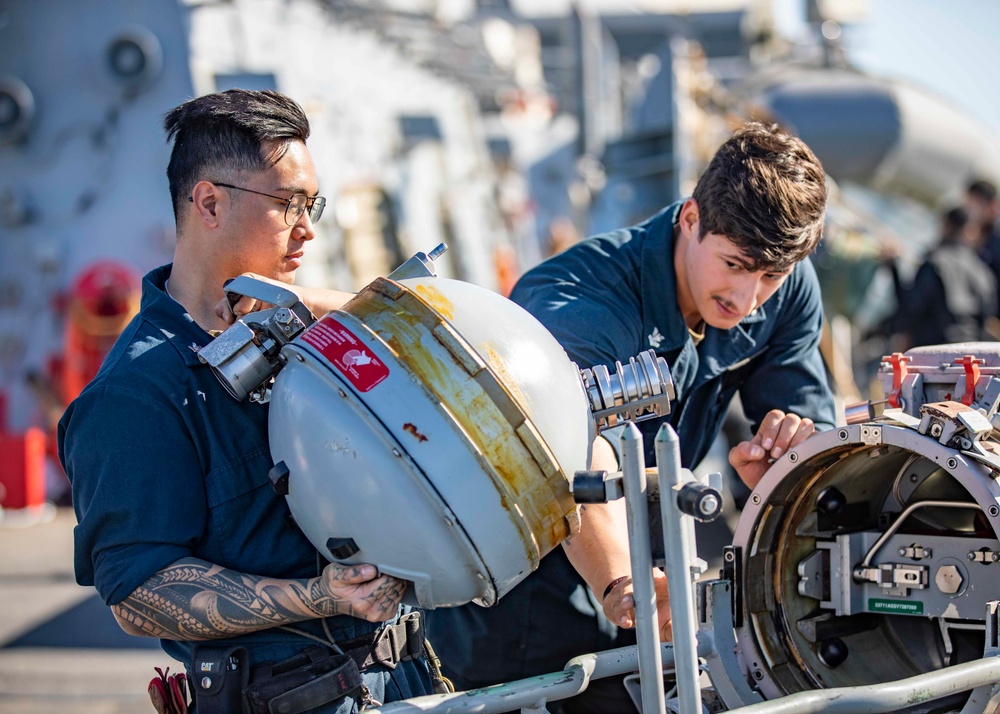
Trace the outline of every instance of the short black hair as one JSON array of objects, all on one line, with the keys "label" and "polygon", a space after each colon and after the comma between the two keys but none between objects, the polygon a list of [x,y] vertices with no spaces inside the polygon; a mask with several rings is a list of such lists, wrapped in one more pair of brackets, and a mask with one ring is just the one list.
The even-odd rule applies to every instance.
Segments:
[{"label": "short black hair", "polygon": [[984,179],[974,179],[967,186],[967,193],[989,203],[993,202],[997,197],[998,191],[996,185],[989,181]]},{"label": "short black hair", "polygon": [[[256,91],[233,89],[224,92],[206,95],[187,101],[168,112],[163,120],[167,139],[174,142],[167,170],[170,191],[175,217],[179,216],[181,207],[198,181],[232,179],[233,172],[266,170],[282,158],[290,141],[305,142],[310,133],[309,123],[302,108],[293,100],[275,91]],[[265,142],[276,142],[275,146],[265,147]]]},{"label": "short black hair", "polygon": [[819,160],[802,140],[787,133],[778,126],[749,121],[718,149],[692,193],[699,210],[699,239],[712,232],[727,237],[747,256],[755,270],[766,269],[784,270],[805,258],[814,250],[822,235],[827,197],[825,173]]},{"label": "short black hair", "polygon": [[948,242],[956,240],[959,236],[962,230],[967,224],[969,220],[969,216],[966,210],[962,207],[954,207],[941,213],[942,237],[943,242]]}]

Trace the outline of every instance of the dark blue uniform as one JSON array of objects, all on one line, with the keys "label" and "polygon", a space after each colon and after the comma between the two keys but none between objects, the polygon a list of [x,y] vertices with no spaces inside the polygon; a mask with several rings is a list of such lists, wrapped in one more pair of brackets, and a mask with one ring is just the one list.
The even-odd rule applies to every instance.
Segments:
[{"label": "dark blue uniform", "polygon": [[[818,346],[823,316],[818,282],[810,261],[800,262],[773,296],[731,331],[709,327],[697,348],[691,338],[677,302],[674,263],[674,227],[683,202],[677,202],[640,225],[587,239],[527,272],[510,295],[548,328],[579,366],[612,365],[651,348],[669,364],[678,396],[667,419],[679,433],[683,466],[691,468],[702,460],[720,429],[730,400],[738,390],[747,416],[756,425],[773,407],[813,419],[819,429],[833,427],[836,411]],[[489,610],[472,605],[429,612],[431,638],[448,674],[463,689],[557,671],[576,655],[634,643],[634,632],[620,631],[605,618],[598,601],[571,566],[560,548],[542,560],[540,568]],[[639,425],[645,436],[646,464],[654,464],[653,437],[661,422],[655,419]]]},{"label": "dark blue uniform", "polygon": [[[285,522],[289,506],[273,491],[267,474],[273,463],[267,446],[268,407],[234,400],[196,353],[212,339],[163,289],[171,267],[163,266],[144,277],[140,312],[119,338],[95,379],[68,408],[59,425],[59,453],[73,486],[73,499],[79,523],[75,531],[75,564],[78,583],[95,586],[108,605],[118,604],[159,570],[184,557],[195,557],[244,573],[281,578],[314,578],[324,563],[302,532]],[[364,678],[376,700],[390,701],[431,692],[425,663],[408,660],[391,672],[379,666],[365,671]],[[310,638],[273,628],[213,643],[219,645],[242,646],[248,649],[250,664],[288,659],[314,643]],[[338,642],[365,635],[378,625],[346,616],[327,618],[329,631]],[[191,668],[195,642],[160,640],[165,651]],[[323,624],[319,619],[293,624],[295,628],[325,640]],[[353,702],[346,700],[339,706],[316,711],[350,711]]]}]

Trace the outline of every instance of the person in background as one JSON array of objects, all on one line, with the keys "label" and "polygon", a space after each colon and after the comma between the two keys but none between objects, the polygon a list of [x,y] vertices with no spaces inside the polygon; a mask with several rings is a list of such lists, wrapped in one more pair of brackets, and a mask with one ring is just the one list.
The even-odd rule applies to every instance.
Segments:
[{"label": "person in background", "polygon": [[[642,224],[583,240],[524,274],[511,296],[551,331],[578,365],[610,365],[652,348],[669,363],[677,398],[667,418],[679,434],[683,467],[692,468],[702,460],[719,431],[731,399],[738,391],[755,433],[731,449],[729,460],[745,483],[753,488],[773,461],[820,428],[831,428],[835,420],[834,400],[818,348],[823,318],[818,280],[808,257],[821,238],[827,196],[824,171],[812,151],[800,140],[774,127],[751,122],[738,131],[718,150],[690,197],[672,204]],[[633,595],[628,568],[608,573],[605,581],[583,578],[570,566],[574,555],[557,550],[543,559],[538,569],[490,610],[472,606],[431,611],[428,623],[447,675],[463,690],[560,670],[572,656],[635,643],[628,621],[611,616],[616,603]],[[634,708],[619,678],[594,681],[579,697],[547,704],[552,712],[626,712]],[[647,465],[655,462],[653,437],[663,420],[650,420],[639,425],[644,433]],[[607,433],[594,444],[606,451],[616,447],[619,434]],[[612,455],[610,470],[618,468]]]},{"label": "person in background", "polygon": [[[178,233],[173,263],[153,270],[143,279],[140,311],[117,341],[96,377],[68,408],[59,425],[59,455],[71,481],[76,512],[75,559],[77,582],[95,586],[123,629],[133,635],[160,638],[164,650],[192,673],[198,714],[240,711],[246,695],[273,711],[349,712],[374,701],[390,701],[432,692],[419,614],[399,608],[406,583],[378,573],[373,566],[326,563],[299,530],[288,523],[289,506],[271,487],[266,405],[234,401],[196,353],[229,324],[217,313],[226,280],[247,272],[289,285],[303,261],[325,204],[306,142],[311,128],[300,106],[280,93],[233,90],[190,100],[168,112],[163,125],[173,144],[167,173]],[[345,294],[294,288],[313,313],[323,314],[348,298]],[[294,671],[298,688],[274,675]]]},{"label": "person in background", "polygon": [[964,206],[972,230],[975,235],[973,246],[992,272],[998,285],[1000,285],[1000,221],[1000,206],[996,184],[984,179],[970,181],[966,188]]},{"label": "person in background", "polygon": [[903,284],[895,259],[887,260],[893,279],[897,303],[897,309],[882,330],[892,336],[891,351],[904,351],[912,347],[996,339],[989,330],[997,309],[997,283],[993,272],[977,253],[983,235],[981,223],[971,220],[965,209],[957,206],[941,214],[941,236],[939,244],[928,254],[908,286]]}]

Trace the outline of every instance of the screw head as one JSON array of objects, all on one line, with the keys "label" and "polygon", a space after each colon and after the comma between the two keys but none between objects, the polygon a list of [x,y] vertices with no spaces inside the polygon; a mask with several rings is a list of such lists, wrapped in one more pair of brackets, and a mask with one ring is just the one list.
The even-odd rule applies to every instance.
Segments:
[{"label": "screw head", "polygon": [[944,594],[951,595],[958,593],[961,588],[964,579],[959,569],[954,565],[943,565],[937,571],[935,575],[935,583],[940,591]]},{"label": "screw head", "polygon": [[711,494],[709,494],[700,499],[698,506],[702,515],[709,516],[714,515],[718,510],[720,506],[718,498]]}]

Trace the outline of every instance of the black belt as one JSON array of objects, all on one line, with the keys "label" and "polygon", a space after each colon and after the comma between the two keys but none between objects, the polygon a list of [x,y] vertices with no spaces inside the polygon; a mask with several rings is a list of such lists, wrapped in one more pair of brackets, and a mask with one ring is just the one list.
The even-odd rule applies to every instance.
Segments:
[{"label": "black belt", "polygon": [[309,711],[320,705],[333,702],[360,690],[360,697],[371,697],[359,673],[378,664],[392,670],[401,662],[423,657],[425,653],[423,620],[419,611],[402,616],[396,624],[386,626],[367,635],[337,643],[344,655],[331,655],[323,648],[315,646],[308,648],[294,658],[275,665],[267,664],[254,667],[251,683],[246,690],[246,698],[251,714],[297,713]]},{"label": "black belt", "polygon": [[395,669],[398,663],[425,657],[424,641],[425,637],[423,619],[420,612],[413,612],[402,616],[396,624],[383,627],[379,630],[364,636],[344,641],[338,643],[342,650],[356,662],[359,670],[363,671],[373,666],[381,665],[389,669]]}]

